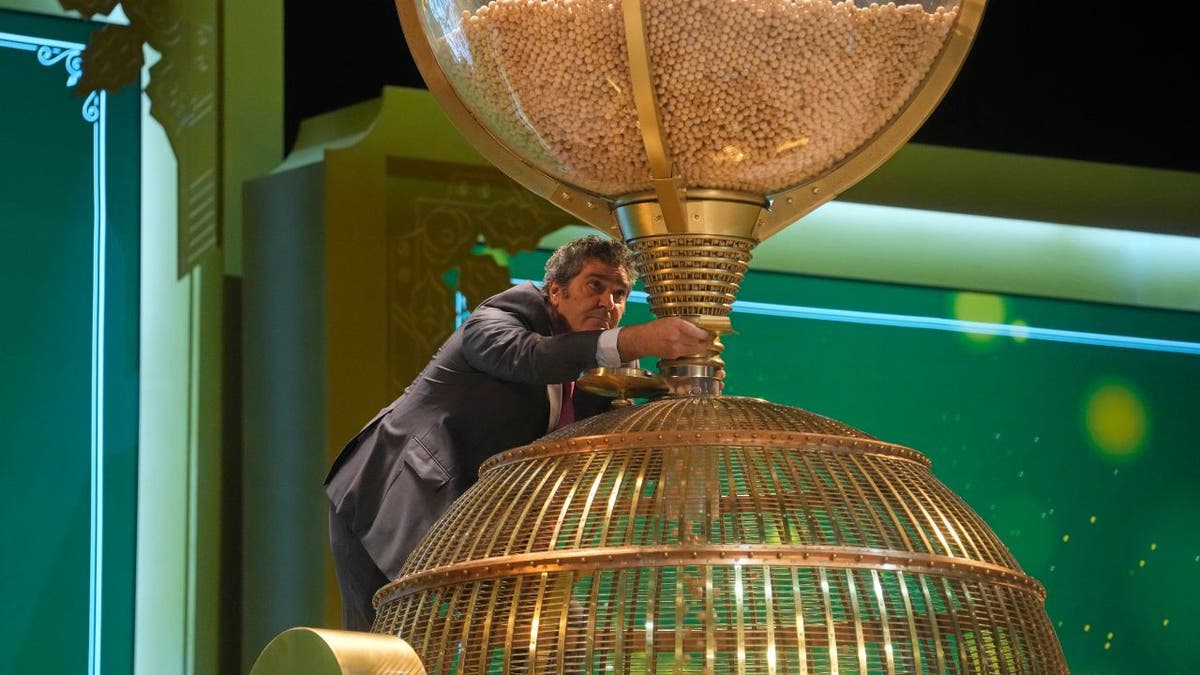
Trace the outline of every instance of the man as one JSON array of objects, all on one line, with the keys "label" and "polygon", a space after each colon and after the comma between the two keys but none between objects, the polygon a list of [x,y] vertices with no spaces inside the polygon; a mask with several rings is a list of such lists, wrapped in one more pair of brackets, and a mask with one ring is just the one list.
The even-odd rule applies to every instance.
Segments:
[{"label": "man", "polygon": [[564,397],[581,371],[598,366],[616,366],[648,355],[669,359],[700,353],[711,347],[712,335],[681,318],[666,318],[618,329],[635,275],[629,251],[622,242],[591,236],[572,241],[557,249],[547,263],[543,288],[525,282],[484,301],[445,343],[405,393],[376,416],[340,453],[325,482],[331,505],[330,534],[346,629],[368,631],[374,620],[372,600],[375,591],[397,577],[407,556],[454,499],[474,483],[482,461],[501,451],[531,442],[559,426],[606,410],[611,400],[579,391]]}]

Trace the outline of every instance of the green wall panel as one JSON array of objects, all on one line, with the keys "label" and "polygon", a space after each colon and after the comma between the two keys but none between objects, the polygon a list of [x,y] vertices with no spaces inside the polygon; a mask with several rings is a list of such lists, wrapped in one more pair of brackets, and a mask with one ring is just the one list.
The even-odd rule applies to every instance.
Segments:
[{"label": "green wall panel", "polygon": [[[1073,672],[1093,674],[1194,672],[1192,639],[1200,628],[1200,547],[1197,440],[1200,436],[1200,314],[1031,297],[750,271],[732,316],[736,335],[726,336],[727,394],[761,397],[842,420],[882,439],[912,447],[931,457],[934,473],[985,518],[1029,573],[1047,586],[1047,607]],[[540,279],[546,250],[513,257],[513,277]],[[630,304],[626,323],[652,319],[644,302]]]},{"label": "green wall panel", "polygon": [[0,511],[5,539],[0,594],[5,600],[5,630],[0,635],[0,672],[129,673],[132,656],[138,380],[138,92],[80,97],[70,88],[78,74],[80,50],[95,24],[0,11],[0,133],[5,161],[0,166],[0,284],[5,300],[3,347],[0,351],[0,404],[4,408],[0,476]]}]

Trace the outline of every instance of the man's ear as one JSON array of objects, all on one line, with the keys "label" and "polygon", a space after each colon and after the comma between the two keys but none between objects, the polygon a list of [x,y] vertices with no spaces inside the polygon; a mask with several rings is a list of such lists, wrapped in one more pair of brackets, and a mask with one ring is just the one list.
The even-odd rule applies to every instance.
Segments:
[{"label": "man's ear", "polygon": [[547,297],[552,307],[557,308],[561,301],[562,291],[561,286],[555,281],[548,282],[546,287],[547,291]]}]

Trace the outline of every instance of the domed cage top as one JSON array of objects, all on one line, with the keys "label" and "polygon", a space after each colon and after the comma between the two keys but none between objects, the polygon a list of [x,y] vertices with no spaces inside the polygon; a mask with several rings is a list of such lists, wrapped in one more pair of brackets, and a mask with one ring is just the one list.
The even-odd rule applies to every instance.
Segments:
[{"label": "domed cage top", "polygon": [[484,467],[480,482],[456,503],[411,557],[399,579],[379,592],[376,631],[399,635],[414,646],[430,673],[1066,673],[1060,648],[1042,606],[1043,588],[1026,575],[983,521],[930,473],[929,461],[917,451],[883,442],[829,418],[756,399],[702,396],[665,398],[597,416],[494,458]]}]

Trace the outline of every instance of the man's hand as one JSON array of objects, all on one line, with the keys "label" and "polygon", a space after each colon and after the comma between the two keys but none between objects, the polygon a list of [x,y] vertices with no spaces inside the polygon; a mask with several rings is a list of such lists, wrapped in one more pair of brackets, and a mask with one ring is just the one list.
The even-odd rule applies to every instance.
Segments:
[{"label": "man's hand", "polygon": [[647,323],[623,327],[618,335],[618,350],[622,361],[630,361],[646,356],[656,356],[663,359],[673,359],[702,354],[713,346],[714,335],[687,320],[677,317],[666,317]]}]

